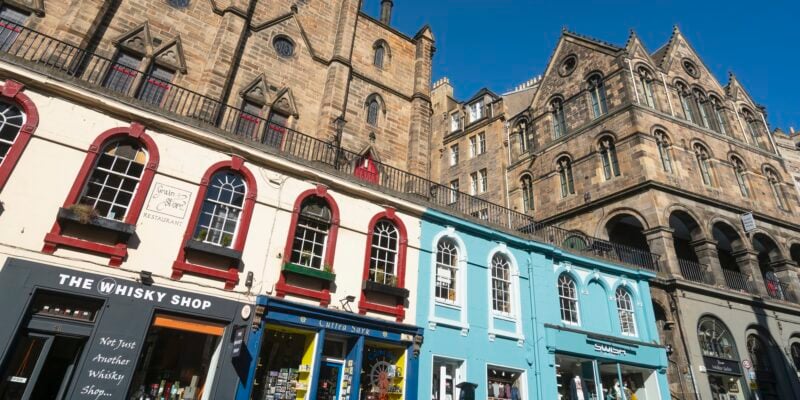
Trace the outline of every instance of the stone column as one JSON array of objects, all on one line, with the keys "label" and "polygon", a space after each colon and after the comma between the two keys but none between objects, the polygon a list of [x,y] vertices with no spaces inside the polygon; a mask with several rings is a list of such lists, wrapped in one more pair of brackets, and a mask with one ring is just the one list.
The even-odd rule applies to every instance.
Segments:
[{"label": "stone column", "polygon": [[734,253],[733,255],[739,268],[741,273],[750,275],[751,283],[754,287],[756,294],[765,297],[767,296],[766,289],[758,262],[757,252],[750,250],[741,250]]},{"label": "stone column", "polygon": [[680,270],[676,254],[674,249],[673,234],[674,230],[668,227],[656,227],[643,232],[647,241],[651,252],[660,256],[659,261],[660,272],[665,275],[669,275],[678,277],[682,276]]},{"label": "stone column", "polygon": [[725,281],[718,255],[717,244],[716,240],[704,239],[700,239],[691,242],[690,245],[693,247],[698,259],[699,264],[705,268],[707,283],[725,287]]},{"label": "stone column", "polygon": [[800,279],[796,271],[798,267],[798,263],[785,259],[769,264],[782,284],[786,285],[783,289],[786,300],[797,303],[800,298]]}]

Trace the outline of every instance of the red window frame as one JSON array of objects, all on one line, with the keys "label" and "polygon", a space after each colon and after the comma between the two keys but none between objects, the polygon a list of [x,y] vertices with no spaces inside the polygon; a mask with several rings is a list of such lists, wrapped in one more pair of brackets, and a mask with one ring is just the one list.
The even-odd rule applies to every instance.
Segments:
[{"label": "red window frame", "polygon": [[[330,208],[331,212],[331,226],[328,235],[328,240],[323,260],[323,264],[331,265],[331,272],[334,272],[334,260],[340,217],[338,205],[329,193],[324,185],[317,185],[316,188],[307,190],[301,193],[297,198],[294,205],[282,262],[285,263],[290,259],[299,216],[302,203],[306,199],[310,197],[319,197],[326,201]],[[330,282],[325,283],[322,290],[315,290],[288,284],[286,282],[285,272],[281,271],[278,282],[276,284],[276,293],[278,297],[285,297],[286,293],[319,300],[322,307],[327,307],[330,303],[331,298],[330,293]]]},{"label": "red window frame", "polygon": [[[70,191],[63,204],[65,208],[77,203],[80,199],[82,190],[95,167],[100,154],[99,154],[110,141],[128,137],[138,141],[148,153],[148,159],[136,192],[123,222],[135,226],[137,223],[160,160],[159,151],[154,141],[145,131],[145,127],[138,123],[134,122],[128,127],[122,127],[110,129],[99,135],[88,148],[87,154]],[[60,246],[82,249],[87,251],[110,256],[109,266],[119,267],[127,255],[128,242],[120,239],[113,245],[109,245],[62,235],[63,228],[60,221],[56,220],[50,232],[45,235],[43,253],[52,254]]]},{"label": "red window frame", "polygon": [[247,188],[241,216],[232,249],[240,252],[244,249],[257,194],[257,187],[256,180],[251,171],[244,166],[244,160],[234,155],[230,161],[223,161],[213,164],[203,175],[192,211],[178,255],[172,266],[173,271],[171,278],[175,280],[181,279],[184,273],[188,273],[225,281],[225,290],[232,290],[239,283],[239,262],[232,259],[227,271],[219,269],[187,262],[187,256],[185,246],[186,242],[191,240],[197,225],[207,193],[211,178],[216,173],[223,170],[230,170],[240,174],[246,182]]},{"label": "red window frame", "polygon": [[[406,255],[408,243],[407,231],[405,226],[401,219],[397,216],[395,208],[390,207],[386,207],[384,212],[377,214],[370,220],[367,233],[363,271],[362,278],[365,281],[369,279],[369,274],[372,242],[375,226],[380,220],[387,220],[393,223],[398,231],[398,248],[396,268],[398,288],[405,288]],[[368,300],[366,292],[362,289],[358,305],[359,313],[363,315],[370,311],[396,316],[397,322],[403,322],[405,315],[404,301],[399,300],[394,307],[381,304],[373,303]]]},{"label": "red window frame", "polygon": [[1,192],[30,140],[39,123],[39,118],[38,109],[30,98],[22,92],[25,89],[22,83],[12,80],[6,80],[4,84],[0,85],[0,98],[8,102],[14,103],[20,107],[25,116],[25,123],[21,126],[14,143],[11,147],[0,165],[0,190]]}]

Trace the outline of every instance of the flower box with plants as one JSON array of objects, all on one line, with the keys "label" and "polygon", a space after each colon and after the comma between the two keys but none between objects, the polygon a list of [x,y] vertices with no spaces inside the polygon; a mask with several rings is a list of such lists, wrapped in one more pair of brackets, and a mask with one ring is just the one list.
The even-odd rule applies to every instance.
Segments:
[{"label": "flower box with plants", "polygon": [[294,273],[331,282],[335,280],[335,273],[332,272],[332,266],[325,264],[322,269],[319,269],[298,264],[288,262],[283,265],[283,271]]},{"label": "flower box with plants", "polygon": [[135,227],[134,225],[107,218],[101,217],[92,206],[85,204],[73,204],[72,206],[59,208],[57,218],[62,221],[68,221],[112,231],[127,237],[135,233]]},{"label": "flower box with plants", "polygon": [[384,273],[385,272],[370,272],[370,278],[362,282],[362,290],[370,292],[374,292],[386,294],[401,299],[407,299],[409,296],[409,290],[397,286],[397,277],[393,275]]},{"label": "flower box with plants", "polygon": [[208,237],[208,230],[204,228],[203,229],[199,229],[193,238],[187,240],[184,246],[185,249],[209,254],[218,256],[232,260],[241,260],[242,256],[242,251],[236,250],[231,247],[232,240],[233,238],[231,234],[223,233],[219,244],[206,241]]}]

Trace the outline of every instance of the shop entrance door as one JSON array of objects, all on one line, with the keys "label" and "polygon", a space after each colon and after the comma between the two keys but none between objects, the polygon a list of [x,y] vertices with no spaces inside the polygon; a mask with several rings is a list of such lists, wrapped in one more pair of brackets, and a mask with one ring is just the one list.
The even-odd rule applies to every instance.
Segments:
[{"label": "shop entrance door", "polygon": [[75,367],[78,361],[85,342],[85,338],[30,332],[26,331],[19,338],[8,358],[7,363],[0,382],[0,400],[62,399],[65,394]]},{"label": "shop entrance door", "polygon": [[344,364],[336,361],[325,361],[320,368],[317,390],[317,400],[339,400],[339,395],[341,391],[340,383]]}]

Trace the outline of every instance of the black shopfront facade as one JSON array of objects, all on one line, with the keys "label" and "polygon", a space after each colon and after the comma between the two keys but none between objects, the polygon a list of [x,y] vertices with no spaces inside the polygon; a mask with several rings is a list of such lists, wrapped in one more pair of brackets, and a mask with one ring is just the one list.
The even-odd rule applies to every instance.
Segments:
[{"label": "black shopfront facade", "polygon": [[156,284],[146,285],[136,281],[91,273],[12,258],[7,260],[0,273],[0,389],[0,400],[27,399],[206,399],[233,398],[243,368],[237,367],[243,361],[234,357],[233,335],[249,323],[248,305],[229,300],[161,287]]}]

